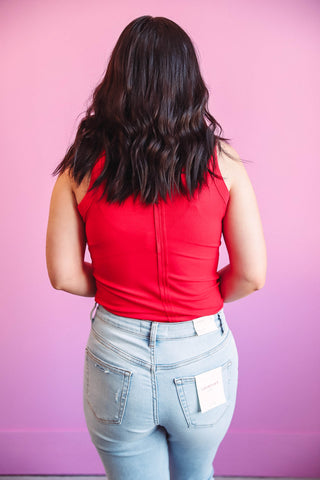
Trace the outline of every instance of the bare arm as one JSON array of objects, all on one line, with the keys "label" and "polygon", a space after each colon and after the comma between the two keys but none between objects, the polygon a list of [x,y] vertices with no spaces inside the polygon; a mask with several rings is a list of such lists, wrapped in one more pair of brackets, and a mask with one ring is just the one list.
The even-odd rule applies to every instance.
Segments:
[{"label": "bare arm", "polygon": [[63,290],[72,294],[90,297],[95,296],[96,288],[95,280],[92,273],[92,264],[84,261],[84,257],[86,245],[85,229],[83,221],[77,209],[77,203],[72,188],[72,184],[67,171],[59,176],[54,186],[51,198],[46,240],[46,259],[49,278],[52,285],[55,289]]},{"label": "bare arm", "polygon": [[[223,223],[223,234],[229,256],[230,263],[218,272],[220,276],[220,289],[224,302],[231,302],[241,298],[263,287],[265,282],[267,261],[265,241],[258,207],[254,191],[247,173],[241,161],[235,161],[229,158],[221,152],[219,158],[219,165],[223,176],[227,176],[230,189],[230,197],[225,217]],[[238,159],[239,157],[235,150],[224,142],[223,147],[231,150],[232,155]]]}]

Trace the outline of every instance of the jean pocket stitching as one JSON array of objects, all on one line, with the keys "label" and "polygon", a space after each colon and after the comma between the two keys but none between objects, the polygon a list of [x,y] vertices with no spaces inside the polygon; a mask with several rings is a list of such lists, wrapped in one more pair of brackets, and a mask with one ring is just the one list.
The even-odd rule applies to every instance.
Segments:
[{"label": "jean pocket stitching", "polygon": [[[196,428],[211,427],[217,424],[226,413],[230,405],[230,393],[231,369],[232,361],[229,360],[220,366],[225,375],[225,380],[224,384],[225,390],[226,402],[220,406],[211,409],[207,412],[201,412],[197,395],[195,376],[187,376],[174,378],[175,385],[180,405],[188,427],[191,428]],[[212,414],[219,412],[213,420]],[[206,421],[203,419],[209,417]],[[189,384],[191,388],[187,388]]]},{"label": "jean pocket stitching", "polygon": [[[97,420],[102,423],[109,424],[121,424],[124,414],[129,392],[131,382],[132,372],[115,366],[103,361],[94,355],[87,346],[85,359],[86,365],[86,400]],[[102,387],[103,392],[97,396],[97,391]],[[103,404],[101,403],[103,398]]]}]

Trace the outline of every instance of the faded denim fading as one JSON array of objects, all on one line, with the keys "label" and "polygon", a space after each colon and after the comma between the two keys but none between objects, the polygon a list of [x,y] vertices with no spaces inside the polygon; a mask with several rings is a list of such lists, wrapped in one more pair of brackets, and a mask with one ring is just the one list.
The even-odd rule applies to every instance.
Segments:
[{"label": "faded denim fading", "polygon": [[[108,480],[208,480],[213,478],[213,461],[218,448],[228,429],[234,412],[238,380],[238,353],[233,335],[227,324],[223,309],[210,317],[214,331],[198,335],[193,321],[172,323],[141,320],[114,315],[98,304],[95,313],[91,312],[91,328],[85,352],[83,395],[84,412],[90,435],[104,466]],[[195,376],[221,366],[225,402],[204,412],[200,408]]]}]

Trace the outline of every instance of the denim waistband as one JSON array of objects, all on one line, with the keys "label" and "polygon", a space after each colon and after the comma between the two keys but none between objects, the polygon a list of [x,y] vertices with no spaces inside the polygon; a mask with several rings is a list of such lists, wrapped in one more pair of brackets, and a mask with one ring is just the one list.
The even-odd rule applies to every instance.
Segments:
[{"label": "denim waistband", "polygon": [[[223,308],[214,314],[187,321],[177,322],[158,322],[119,316],[108,311],[101,305],[96,302],[91,312],[90,316],[92,324],[96,318],[110,325],[140,336],[150,337],[151,333],[156,330],[156,334],[157,338],[177,338],[195,336],[205,333],[202,326],[204,322],[207,329],[210,322],[214,322],[211,328],[211,331],[219,330],[223,333],[227,333],[229,329],[225,316]],[[95,315],[92,314],[96,308]]]}]

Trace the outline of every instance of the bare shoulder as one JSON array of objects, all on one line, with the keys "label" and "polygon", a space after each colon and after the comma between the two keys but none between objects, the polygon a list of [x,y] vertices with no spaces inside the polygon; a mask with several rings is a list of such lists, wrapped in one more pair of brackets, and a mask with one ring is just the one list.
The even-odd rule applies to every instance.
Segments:
[{"label": "bare shoulder", "polygon": [[230,191],[233,185],[239,180],[241,176],[246,175],[246,171],[242,161],[239,155],[235,149],[225,141],[219,141],[221,150],[217,149],[217,154],[218,162],[220,170],[225,182],[228,189]]}]

